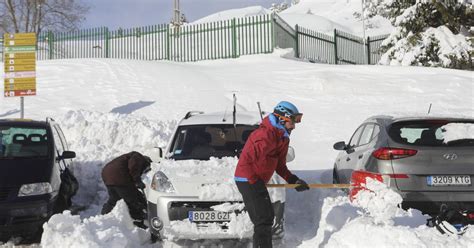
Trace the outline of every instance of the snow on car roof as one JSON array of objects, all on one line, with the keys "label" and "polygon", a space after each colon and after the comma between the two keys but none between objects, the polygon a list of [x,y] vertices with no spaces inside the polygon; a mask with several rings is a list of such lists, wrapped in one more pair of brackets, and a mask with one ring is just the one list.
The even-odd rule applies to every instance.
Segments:
[{"label": "snow on car roof", "polygon": [[389,124],[395,122],[401,121],[420,120],[446,120],[467,121],[474,121],[474,118],[467,116],[455,114],[451,115],[432,115],[434,116],[428,115],[423,115],[419,114],[421,115],[379,115],[373,116],[368,118],[365,122],[378,120],[384,122],[385,124]]},{"label": "snow on car roof", "polygon": [[[182,119],[179,125],[189,125],[212,124],[233,124],[233,114],[231,110],[226,112],[219,112],[195,114],[186,119],[186,118]],[[258,125],[261,121],[260,115],[256,112],[248,111],[238,111],[236,114],[236,124],[254,125]]]}]

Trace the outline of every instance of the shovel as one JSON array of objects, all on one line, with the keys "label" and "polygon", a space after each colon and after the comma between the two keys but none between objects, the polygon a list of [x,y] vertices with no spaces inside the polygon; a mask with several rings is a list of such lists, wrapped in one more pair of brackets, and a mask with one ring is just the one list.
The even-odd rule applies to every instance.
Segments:
[{"label": "shovel", "polygon": [[[340,188],[338,189],[350,188],[351,185],[349,184],[308,184],[308,187],[311,188]],[[295,188],[301,184],[266,184],[267,187],[276,188]]]}]

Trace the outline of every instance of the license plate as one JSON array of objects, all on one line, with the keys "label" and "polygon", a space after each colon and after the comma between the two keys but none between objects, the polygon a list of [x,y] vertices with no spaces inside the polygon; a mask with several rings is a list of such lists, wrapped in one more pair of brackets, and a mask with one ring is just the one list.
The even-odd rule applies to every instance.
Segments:
[{"label": "license plate", "polygon": [[430,186],[467,186],[471,185],[471,179],[469,175],[439,175],[435,176],[427,176],[427,184]]},{"label": "license plate", "polygon": [[209,211],[189,211],[188,213],[188,217],[190,221],[195,222],[204,222],[223,221],[230,221],[230,214],[229,212]]}]

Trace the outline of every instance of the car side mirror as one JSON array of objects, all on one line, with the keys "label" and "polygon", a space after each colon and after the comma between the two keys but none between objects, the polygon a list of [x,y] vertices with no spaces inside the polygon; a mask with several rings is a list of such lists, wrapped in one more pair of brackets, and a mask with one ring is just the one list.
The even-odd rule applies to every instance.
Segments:
[{"label": "car side mirror", "polygon": [[289,146],[288,149],[287,155],[286,157],[286,161],[287,163],[293,161],[295,158],[295,151],[293,147]]},{"label": "car side mirror", "polygon": [[56,159],[60,160],[67,159],[71,159],[76,157],[76,153],[73,151],[65,151]]},{"label": "car side mirror", "polygon": [[151,158],[153,162],[158,162],[162,160],[163,158],[163,149],[160,147],[153,147],[150,157]]},{"label": "car side mirror", "polygon": [[333,148],[336,150],[346,150],[347,148],[347,146],[344,141],[341,141],[336,143],[333,146]]}]

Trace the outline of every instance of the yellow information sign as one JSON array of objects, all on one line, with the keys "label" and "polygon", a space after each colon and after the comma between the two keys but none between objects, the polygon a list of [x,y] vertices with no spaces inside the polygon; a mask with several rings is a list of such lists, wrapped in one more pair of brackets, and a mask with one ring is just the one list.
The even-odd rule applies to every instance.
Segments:
[{"label": "yellow information sign", "polygon": [[5,84],[16,84],[14,83],[24,84],[22,83],[32,84],[36,83],[36,78],[7,78],[4,80]]},{"label": "yellow information sign", "polygon": [[34,52],[30,52],[26,53],[5,53],[5,59],[36,59],[36,53]]},{"label": "yellow information sign", "polygon": [[9,85],[5,85],[4,89],[5,91],[9,91],[30,90],[36,90],[36,84],[13,84]]},{"label": "yellow information sign", "polygon": [[34,65],[36,64],[36,60],[34,59],[19,59],[21,58],[10,59],[6,58],[5,61],[6,65]]},{"label": "yellow information sign", "polygon": [[6,39],[4,42],[4,44],[6,47],[19,46],[35,46],[36,44],[36,38],[34,39],[26,39],[14,40],[10,40]]},{"label": "yellow information sign", "polygon": [[4,40],[19,39],[36,39],[36,33],[8,33],[4,34]]},{"label": "yellow information sign", "polygon": [[[36,33],[16,33],[14,34],[4,34],[4,49],[3,47],[4,55],[4,70],[5,74],[4,85],[4,96],[6,97],[27,96],[36,95]],[[23,115],[23,107],[22,109],[22,117]]]},{"label": "yellow information sign", "polygon": [[28,71],[35,71],[36,67],[36,65],[9,65],[5,64],[4,72],[11,72]]}]

